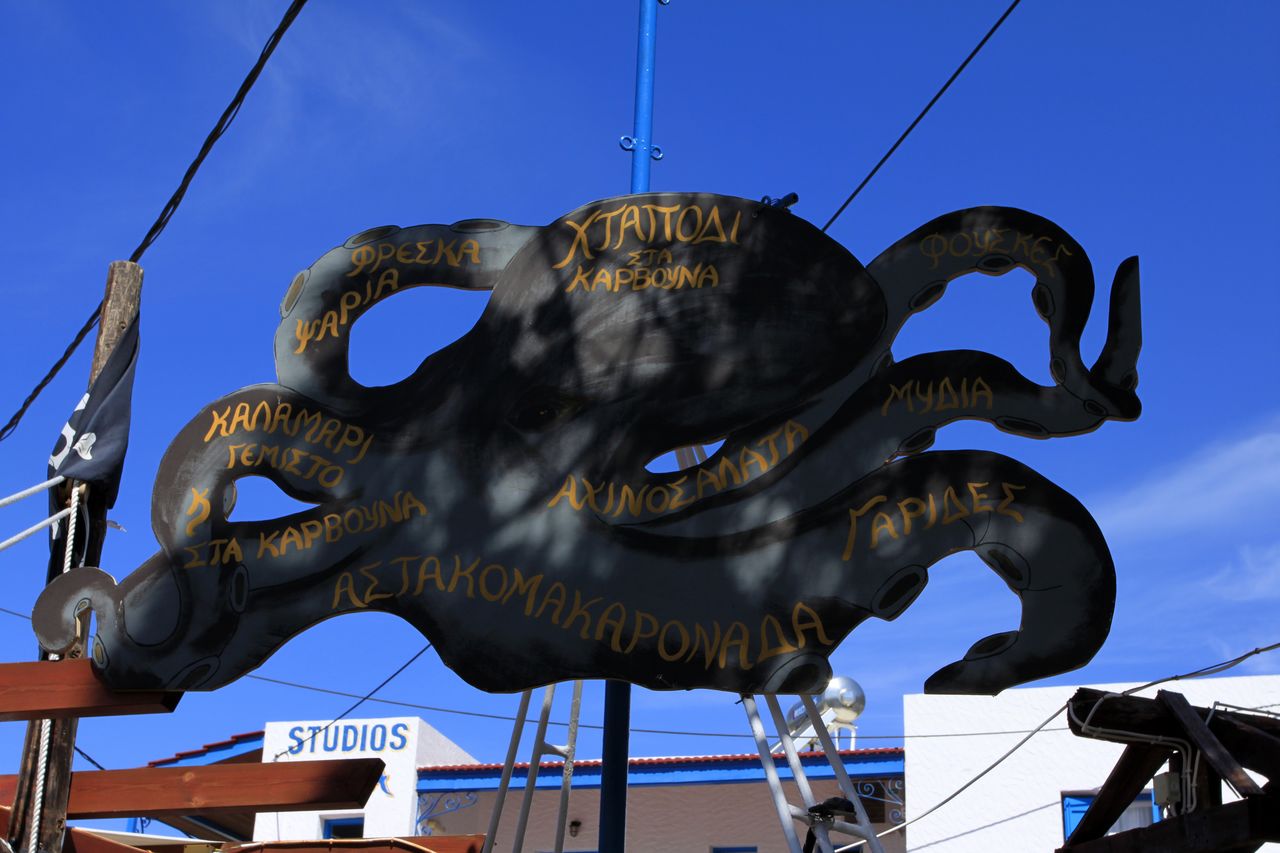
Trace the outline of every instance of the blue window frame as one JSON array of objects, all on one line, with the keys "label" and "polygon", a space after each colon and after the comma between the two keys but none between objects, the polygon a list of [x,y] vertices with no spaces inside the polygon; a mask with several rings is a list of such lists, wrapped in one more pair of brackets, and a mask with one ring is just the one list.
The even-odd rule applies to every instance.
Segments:
[{"label": "blue window frame", "polygon": [[334,818],[322,819],[322,837],[325,839],[364,838],[364,817]]},{"label": "blue window frame", "polygon": [[[1159,806],[1155,804],[1151,791],[1147,790],[1140,794],[1107,834],[1153,824],[1161,819]],[[1062,801],[1064,836],[1064,842],[1068,838],[1078,825],[1095,798],[1094,794],[1062,794]]]}]

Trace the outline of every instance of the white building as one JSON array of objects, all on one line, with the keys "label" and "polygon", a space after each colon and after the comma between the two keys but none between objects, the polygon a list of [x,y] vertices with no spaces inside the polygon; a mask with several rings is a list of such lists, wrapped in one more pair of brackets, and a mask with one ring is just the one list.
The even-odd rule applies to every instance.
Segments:
[{"label": "white building", "polygon": [[[943,853],[987,853],[991,851],[1051,851],[1064,844],[1067,825],[1073,828],[1092,793],[1104,782],[1123,750],[1120,744],[1076,736],[1067,729],[1066,715],[1061,715],[982,779],[943,807],[907,828],[907,849]],[[926,695],[904,696],[906,748],[905,775],[909,799],[907,818],[923,814],[999,758],[1070,699],[1076,685],[1008,690],[995,697]],[[1193,706],[1211,707],[1215,701],[1245,708],[1280,711],[1280,675],[1189,680],[1163,684],[1136,694],[1153,698],[1157,688],[1182,693]],[[1125,815],[1137,824],[1153,818],[1149,792]],[[1138,686],[1134,684],[1089,685],[1104,691],[1122,691]],[[1280,851],[1280,844],[1265,844],[1261,850]],[[1235,799],[1227,788],[1222,801]],[[988,733],[957,737],[955,733]]]},{"label": "white building", "polygon": [[276,722],[266,723],[261,746],[264,762],[375,757],[383,759],[385,771],[364,809],[348,811],[259,813],[254,821],[254,841],[344,837],[388,837],[414,835],[418,817],[416,789],[419,766],[475,764],[477,760],[420,718],[405,717],[366,720]]}]

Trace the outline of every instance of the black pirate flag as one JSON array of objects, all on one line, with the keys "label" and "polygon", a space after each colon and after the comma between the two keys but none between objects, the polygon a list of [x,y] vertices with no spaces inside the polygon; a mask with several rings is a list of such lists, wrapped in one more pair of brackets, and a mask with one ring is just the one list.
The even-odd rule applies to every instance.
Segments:
[{"label": "black pirate flag", "polygon": [[[77,405],[64,426],[49,459],[48,474],[50,478],[60,475],[92,486],[96,500],[102,500],[104,508],[113,506],[116,499],[128,443],[132,390],[139,346],[139,319],[135,317],[111,354],[98,377]],[[66,524],[58,523],[51,530],[53,561],[60,563],[65,548]],[[61,511],[63,499],[59,489],[50,489],[50,514]],[[79,512],[85,512],[83,502]],[[83,514],[78,521],[85,521]]]}]

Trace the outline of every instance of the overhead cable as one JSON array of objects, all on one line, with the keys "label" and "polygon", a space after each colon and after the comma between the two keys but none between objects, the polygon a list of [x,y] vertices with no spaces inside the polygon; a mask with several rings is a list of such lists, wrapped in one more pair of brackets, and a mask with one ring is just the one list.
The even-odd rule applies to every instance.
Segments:
[{"label": "overhead cable", "polygon": [[[368,701],[388,705],[475,718],[514,722],[517,718],[513,716],[450,708],[383,698],[372,698]],[[906,735],[857,735],[858,740],[901,740],[905,738],[930,738],[1008,735],[1025,734],[1027,730],[991,731]],[[737,738],[753,738],[751,732],[713,732],[630,728],[632,734],[647,734],[700,737]],[[358,694],[258,675],[245,675],[246,678],[324,694],[356,698]],[[579,722],[579,728],[602,730],[602,725]],[[552,720],[549,725],[567,728],[568,722]],[[1053,730],[1067,730],[1065,726]]]},{"label": "overhead cable", "polygon": [[107,769],[86,752],[78,746],[72,745],[75,752],[85,759],[97,769],[99,770],[103,770]]},{"label": "overhead cable", "polygon": [[63,518],[72,515],[74,510],[68,507],[12,536],[0,543],[0,552],[40,531],[57,523]]},{"label": "overhead cable", "polygon": [[[373,696],[403,672],[427,651],[431,648],[431,643],[427,643],[390,675],[356,702],[320,729],[312,733],[310,737],[302,741],[296,749],[300,749],[330,728],[334,724],[345,718],[366,702],[371,700]],[[285,749],[274,756],[273,761],[278,759],[291,750]]]},{"label": "overhead cable", "polygon": [[58,485],[64,481],[65,477],[58,475],[50,479],[0,499],[0,507],[6,506],[33,495],[38,494]]},{"label": "overhead cable", "polygon": [[[257,60],[189,166],[177,188],[162,209],[159,215],[130,257],[130,261],[136,263],[161,234],[176,211],[195,175],[213,147],[229,127],[271,55],[307,0],[293,0],[278,25],[265,44]],[[0,442],[9,436],[38,396],[53,379],[98,322],[103,304],[99,302],[63,353],[38,383],[0,431]]]},{"label": "overhead cable", "polygon": [[1019,4],[1021,0],[1014,0],[1010,5],[923,109],[865,177],[857,186],[821,229],[824,233],[830,227],[897,149],[958,77]]}]

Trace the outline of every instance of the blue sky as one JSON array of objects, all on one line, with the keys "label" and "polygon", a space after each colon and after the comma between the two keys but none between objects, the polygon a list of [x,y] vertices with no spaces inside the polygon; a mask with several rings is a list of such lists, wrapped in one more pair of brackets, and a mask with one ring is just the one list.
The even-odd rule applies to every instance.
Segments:
[{"label": "blue sky", "polygon": [[[1115,556],[1120,584],[1113,634],[1092,664],[1057,683],[1150,680],[1280,640],[1274,617],[1280,598],[1280,405],[1274,392],[1276,279],[1280,59],[1274,49],[1280,10],[1274,3],[1049,3],[1027,0],[829,233],[864,261],[937,214],[986,203],[1023,207],[1058,222],[1088,250],[1100,285],[1083,349],[1090,362],[1103,341],[1110,275],[1127,255],[1141,256],[1143,285],[1142,419],[1075,438],[1034,443],[973,423],[947,428],[937,446],[993,449],[1015,456],[1074,493],[1097,517]],[[203,404],[247,384],[274,380],[271,343],[279,301],[294,274],[350,235],[369,227],[488,217],[541,225],[587,201],[627,191],[630,165],[616,138],[631,131],[636,14],[633,2],[364,4],[311,0],[164,234],[145,257],[144,322],[131,451],[103,567],[123,577],[156,549],[149,528],[150,484],[166,444]],[[216,3],[2,3],[11,36],[0,59],[7,90],[0,158],[6,177],[0,216],[7,247],[0,403],[8,416],[100,298],[108,261],[129,256],[288,4],[255,0]],[[799,192],[795,214],[822,224],[1005,8],[1005,1],[793,4],[678,0],[660,10],[655,137],[667,156],[653,168],[653,189],[707,191],[750,197]],[[926,594],[897,622],[864,624],[831,657],[836,671],[859,679],[869,696],[862,736],[901,734],[901,697],[980,637],[1017,626],[1017,599],[976,560],[956,556],[934,567]],[[189,695],[171,717],[85,720],[79,744],[107,767],[132,766],[279,719],[315,719],[343,711],[350,701],[247,679],[212,694]],[[965,347],[990,350],[1047,383],[1047,330],[1032,311],[1029,276],[964,279],[903,331],[894,355]],[[389,616],[362,614],[328,622],[290,642],[259,674],[362,694],[423,646],[418,633]],[[405,377],[429,351],[464,334],[483,306],[483,295],[410,291],[372,311],[355,329],[352,375],[369,385]],[[0,449],[0,492],[43,480],[46,457],[88,374],[86,345]],[[745,719],[729,694],[635,692],[633,726],[746,734]],[[517,698],[472,690],[428,653],[380,694],[388,699],[510,715]],[[36,538],[0,555],[4,607],[29,612],[44,574],[44,544]],[[492,721],[423,711],[423,717],[482,760],[500,760],[510,729]],[[748,751],[749,739],[635,735],[633,755]],[[2,660],[30,660],[36,651],[28,623],[0,613]],[[2,511],[4,536],[44,516],[35,500]],[[0,762],[16,767],[23,727],[0,725]],[[600,722],[602,687],[588,686],[584,721]],[[1245,672],[1280,672],[1280,654],[1253,659]],[[598,756],[598,734],[586,732],[579,754]],[[402,713],[373,703],[357,715]]]}]

